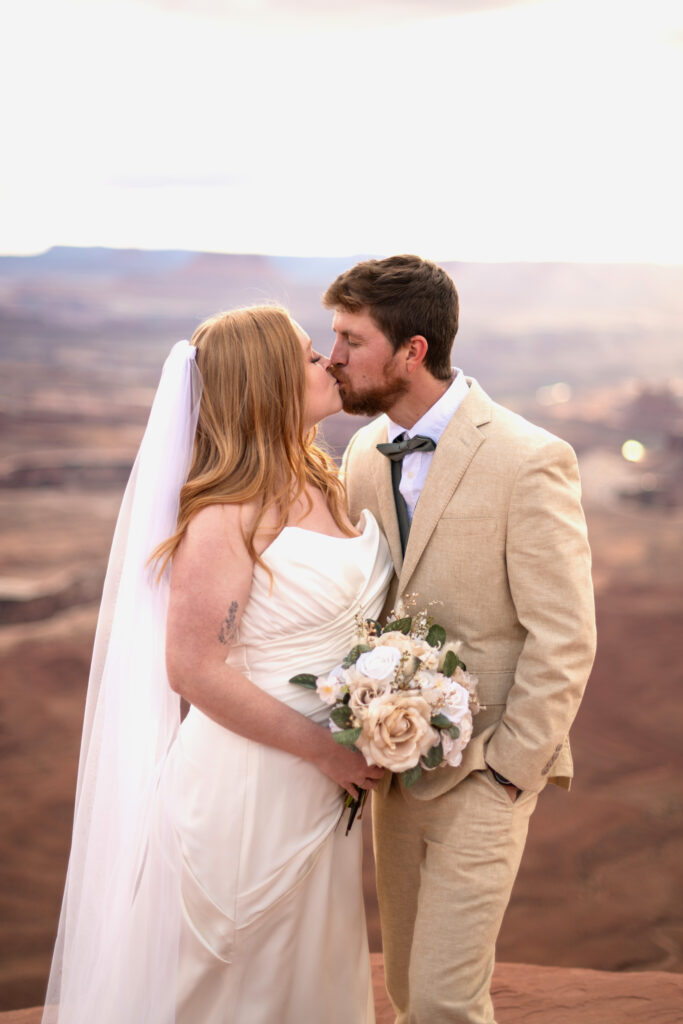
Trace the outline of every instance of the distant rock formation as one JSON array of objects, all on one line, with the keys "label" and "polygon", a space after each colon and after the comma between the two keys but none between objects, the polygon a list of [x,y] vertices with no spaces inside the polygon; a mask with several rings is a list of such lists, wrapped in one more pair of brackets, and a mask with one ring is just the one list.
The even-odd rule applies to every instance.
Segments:
[{"label": "distant rock formation", "polygon": [[16,624],[47,619],[57,613],[73,606],[87,604],[100,598],[103,580],[102,570],[84,569],[77,574],[60,573],[41,580],[14,579],[0,578],[0,625]]}]

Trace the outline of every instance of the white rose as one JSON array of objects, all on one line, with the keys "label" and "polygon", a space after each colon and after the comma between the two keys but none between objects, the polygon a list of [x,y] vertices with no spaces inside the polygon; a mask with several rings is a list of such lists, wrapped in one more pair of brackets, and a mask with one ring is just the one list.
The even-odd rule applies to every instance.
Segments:
[{"label": "white rose", "polygon": [[401,772],[415,766],[421,757],[438,742],[439,734],[430,724],[430,706],[420,696],[402,692],[396,693],[388,692],[371,701],[367,708],[361,735],[356,742],[369,763],[375,763],[395,772]]},{"label": "white rose", "polygon": [[463,751],[471,739],[472,733],[472,718],[469,714],[458,723],[458,727],[460,734],[457,739],[452,738],[447,732],[441,732],[441,738],[444,762],[452,767],[457,767],[462,763]]},{"label": "white rose", "polygon": [[470,714],[469,707],[469,691],[463,686],[458,683],[451,680],[445,695],[446,699],[442,711],[454,724],[459,725],[462,719],[466,716]]},{"label": "white rose", "polygon": [[394,647],[376,647],[372,650],[361,654],[356,663],[356,670],[368,679],[383,681],[388,679],[393,675],[401,657],[400,652]]}]

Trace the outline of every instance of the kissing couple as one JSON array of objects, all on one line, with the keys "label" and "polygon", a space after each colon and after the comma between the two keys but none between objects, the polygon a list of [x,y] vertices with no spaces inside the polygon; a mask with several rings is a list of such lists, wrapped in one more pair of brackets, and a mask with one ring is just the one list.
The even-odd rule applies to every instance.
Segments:
[{"label": "kissing couple", "polygon": [[[590,562],[576,460],[569,445],[492,401],[476,381],[450,365],[458,321],[458,291],[443,268],[412,255],[358,263],[331,283],[322,301],[333,313],[334,346],[328,361],[284,309],[266,306],[234,310],[206,321],[168,356],[117,523],[102,600],[87,696],[69,869],[43,1022],[55,1024],[372,1024],[374,1013],[361,882],[361,830],[338,827],[343,795],[372,789],[377,881],[388,992],[400,1024],[492,1024],[490,989],[496,939],[521,858],[531,813],[547,781],[568,789],[573,770],[567,737],[590,671],[596,643]],[[335,740],[319,693],[289,683],[298,671],[324,677],[344,660],[361,619],[381,620],[409,593],[434,614],[478,678],[481,708],[459,764],[424,772],[412,786]],[[341,473],[315,441],[316,423],[341,409],[378,418],[353,435]]]}]

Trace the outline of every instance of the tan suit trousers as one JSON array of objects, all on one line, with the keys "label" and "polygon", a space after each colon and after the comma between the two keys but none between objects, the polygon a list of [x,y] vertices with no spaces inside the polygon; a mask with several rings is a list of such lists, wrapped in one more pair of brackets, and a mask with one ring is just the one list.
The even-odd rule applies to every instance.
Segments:
[{"label": "tan suit trousers", "polygon": [[515,802],[487,770],[473,772],[444,794],[429,800],[418,800],[394,778],[386,794],[373,794],[373,823],[387,988],[397,1014],[397,1024],[495,1024],[489,989],[494,965],[495,944],[523,852],[530,818],[539,794],[524,791]]}]

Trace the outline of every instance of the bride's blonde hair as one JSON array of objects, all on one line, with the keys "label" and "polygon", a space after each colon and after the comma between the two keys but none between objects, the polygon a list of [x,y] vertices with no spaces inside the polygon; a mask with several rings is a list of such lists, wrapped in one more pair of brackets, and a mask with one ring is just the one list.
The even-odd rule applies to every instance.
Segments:
[{"label": "bride's blonde hair", "polygon": [[193,516],[206,505],[256,502],[259,510],[244,539],[253,560],[264,566],[254,547],[254,536],[267,510],[274,506],[278,513],[278,531],[285,525],[290,509],[309,485],[322,491],[337,526],[347,535],[352,535],[344,514],[346,495],[332,459],[314,441],[317,429],[305,429],[306,374],[303,350],[287,310],[274,306],[256,306],[223,313],[202,322],[189,342],[197,348],[196,359],[203,383],[191,468],[186,482],[181,491],[176,532],[156,549],[152,557],[162,572],[175,552]]}]

